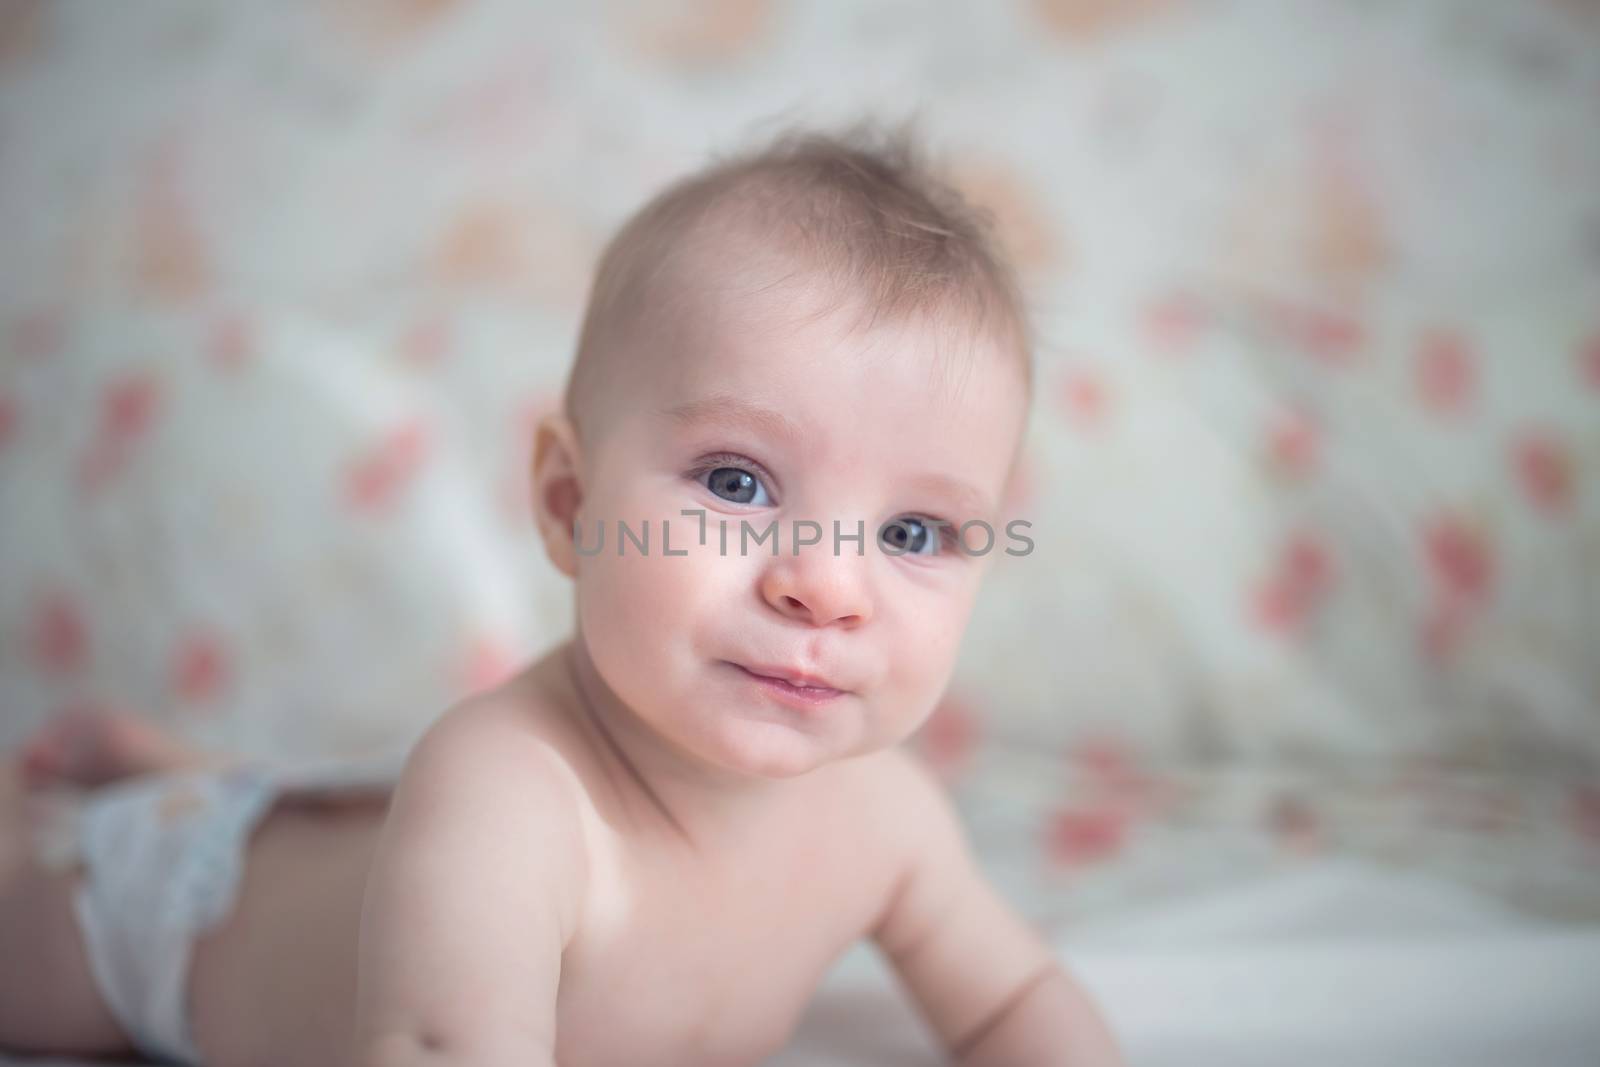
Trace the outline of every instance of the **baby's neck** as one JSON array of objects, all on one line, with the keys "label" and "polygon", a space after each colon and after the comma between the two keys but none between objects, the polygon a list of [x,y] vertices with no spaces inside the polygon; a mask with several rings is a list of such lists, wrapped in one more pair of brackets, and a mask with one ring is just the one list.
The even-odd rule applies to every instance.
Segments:
[{"label": "baby's neck", "polygon": [[574,637],[550,654],[558,660],[567,698],[561,702],[581,727],[595,757],[629,809],[641,805],[666,830],[696,851],[714,842],[727,842],[765,822],[779,801],[795,791],[796,781],[740,774],[699,761],[662,738],[611,690],[600,676],[580,637]]}]

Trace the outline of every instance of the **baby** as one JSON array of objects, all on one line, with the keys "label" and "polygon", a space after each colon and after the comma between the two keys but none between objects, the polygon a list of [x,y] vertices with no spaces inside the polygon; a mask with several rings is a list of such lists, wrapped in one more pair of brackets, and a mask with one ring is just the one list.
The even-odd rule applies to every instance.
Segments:
[{"label": "baby", "polygon": [[[999,511],[1024,432],[1031,391],[1030,335],[1016,282],[981,215],[926,169],[907,134],[862,127],[840,136],[791,132],[759,150],[719,161],[660,193],[619,231],[601,258],[562,408],[538,426],[531,473],[537,521],[549,559],[575,583],[575,632],[505,684],[448,709],[395,765],[273,767],[186,750],[130,717],[48,724],[0,784],[0,1047],[27,1053],[141,1054],[214,1067],[313,1067],[754,1065],[782,1048],[831,963],[861,937],[873,940],[954,1062],[966,1065],[1108,1065],[1122,1062],[1102,1019],[1055,955],[982,878],[948,797],[901,743],[925,721],[947,685],[983,573],[1007,544]],[[21,841],[23,788],[51,778],[100,787],[83,805],[76,865],[53,869]]]}]

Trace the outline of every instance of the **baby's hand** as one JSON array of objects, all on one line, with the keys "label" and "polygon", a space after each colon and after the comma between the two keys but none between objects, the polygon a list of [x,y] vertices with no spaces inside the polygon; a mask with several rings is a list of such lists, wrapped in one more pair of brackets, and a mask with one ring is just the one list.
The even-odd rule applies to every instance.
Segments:
[{"label": "baby's hand", "polygon": [[409,1067],[446,1065],[554,1064],[556,1001],[562,951],[576,928],[586,869],[577,805],[558,769],[559,758],[540,740],[488,706],[467,704],[450,711],[424,735],[408,758],[380,836],[366,892],[360,937],[353,1067]]}]

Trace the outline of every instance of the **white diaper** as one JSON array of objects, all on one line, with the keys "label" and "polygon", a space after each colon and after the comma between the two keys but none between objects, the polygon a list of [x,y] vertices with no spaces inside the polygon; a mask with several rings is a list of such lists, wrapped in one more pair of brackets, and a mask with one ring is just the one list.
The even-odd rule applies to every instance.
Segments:
[{"label": "white diaper", "polygon": [[192,942],[199,933],[223,920],[233,905],[251,832],[279,797],[289,793],[323,795],[391,788],[403,762],[403,752],[373,758],[284,765],[244,762],[225,768],[136,777],[99,790],[87,797],[76,817],[76,859],[84,865],[84,875],[73,901],[94,978],[110,1010],[137,1049],[146,1056],[180,1064],[199,1064],[186,1008],[186,980]]}]

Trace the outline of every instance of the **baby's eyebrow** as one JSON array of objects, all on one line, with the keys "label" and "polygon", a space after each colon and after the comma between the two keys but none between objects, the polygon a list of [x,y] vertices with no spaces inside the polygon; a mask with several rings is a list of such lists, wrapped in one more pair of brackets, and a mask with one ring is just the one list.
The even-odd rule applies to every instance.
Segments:
[{"label": "baby's eyebrow", "polygon": [[783,438],[792,443],[801,442],[806,435],[802,427],[792,419],[780,412],[724,392],[663,409],[661,413],[683,426],[709,424],[750,429],[756,432]]},{"label": "baby's eyebrow", "polygon": [[958,505],[961,510],[961,521],[971,518],[987,518],[991,509],[987,496],[965,481],[941,472],[929,472],[909,478],[906,483],[912,490],[940,495]]}]

